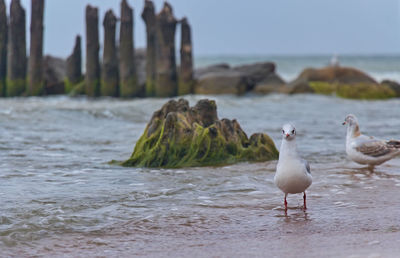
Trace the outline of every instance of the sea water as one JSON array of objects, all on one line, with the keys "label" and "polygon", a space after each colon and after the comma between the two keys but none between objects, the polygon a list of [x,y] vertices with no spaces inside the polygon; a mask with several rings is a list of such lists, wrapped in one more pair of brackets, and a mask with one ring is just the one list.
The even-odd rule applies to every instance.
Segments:
[{"label": "sea water", "polygon": [[[345,127],[341,125],[346,115],[351,112],[359,117],[361,132],[384,139],[400,139],[400,99],[380,101],[345,100],[331,96],[309,95],[270,95],[266,96],[185,96],[193,106],[202,97],[216,100],[219,118],[236,118],[248,135],[258,132],[268,133],[279,149],[281,141],[281,126],[290,121],[296,126],[299,154],[309,161],[314,182],[308,190],[308,211],[302,211],[302,195],[290,195],[288,215],[283,210],[283,193],[272,184],[277,161],[257,163],[241,163],[231,166],[170,169],[142,168],[128,168],[107,164],[111,160],[127,160],[153,112],[161,107],[168,99],[142,99],[122,100],[110,98],[95,99],[60,97],[0,98],[0,257],[46,256],[51,257],[64,256],[81,257],[88,256],[111,257],[146,256],[154,257],[169,256],[204,257],[261,256],[310,257],[333,256],[396,256],[400,251],[400,159],[396,158],[376,168],[373,172],[349,160],[345,153]],[[377,78],[397,79],[400,71],[398,58],[382,57],[372,62],[368,58],[340,59],[342,63],[362,68]],[[278,72],[286,79],[294,78],[302,68],[330,62],[328,57],[311,57],[301,61],[287,57],[272,60],[278,64]],[[225,61],[234,64],[265,60],[256,58],[238,60],[215,58],[214,62]]]}]

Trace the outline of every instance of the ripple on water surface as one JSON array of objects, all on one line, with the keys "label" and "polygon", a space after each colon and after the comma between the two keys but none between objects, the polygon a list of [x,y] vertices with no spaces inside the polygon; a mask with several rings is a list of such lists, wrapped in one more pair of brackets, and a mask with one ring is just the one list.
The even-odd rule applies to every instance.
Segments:
[{"label": "ripple on water surface", "polygon": [[[400,184],[400,161],[395,159],[377,168],[373,173],[347,160],[344,151],[345,130],[340,124],[348,112],[357,114],[364,132],[383,138],[399,138],[400,120],[396,111],[400,106],[400,100],[380,101],[352,101],[322,96],[300,95],[296,96],[273,95],[265,97],[247,97],[239,98],[231,96],[211,97],[217,101],[219,117],[236,118],[249,135],[255,132],[268,132],[279,148],[281,125],[289,121],[295,123],[298,133],[298,146],[302,156],[310,161],[314,182],[308,193],[309,211],[301,211],[302,199],[300,195],[289,195],[289,211],[286,217],[282,210],[283,194],[272,184],[276,161],[255,164],[245,163],[223,167],[165,169],[125,168],[106,164],[112,159],[121,160],[128,158],[152,113],[164,103],[166,99],[151,99],[129,100],[101,99],[96,101],[63,97],[49,98],[5,99],[0,102],[0,157],[2,161],[0,177],[0,245],[11,254],[25,255],[39,253],[52,254],[52,250],[63,250],[70,254],[79,254],[85,250],[109,250],[111,256],[127,250],[148,250],[149,246],[155,251],[170,251],[182,245],[197,248],[226,240],[228,235],[233,239],[249,238],[264,241],[299,234],[356,234],[368,232],[398,232],[399,222],[392,217],[400,203],[393,196],[392,191],[398,191]],[[187,96],[192,105],[203,96]],[[155,246],[148,243],[155,238],[161,245]],[[170,244],[171,237],[175,244]]]}]

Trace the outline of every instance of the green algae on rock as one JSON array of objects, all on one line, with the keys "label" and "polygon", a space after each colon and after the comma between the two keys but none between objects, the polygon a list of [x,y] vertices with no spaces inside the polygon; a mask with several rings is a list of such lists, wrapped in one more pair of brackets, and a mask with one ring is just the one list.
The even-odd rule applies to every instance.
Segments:
[{"label": "green algae on rock", "polygon": [[217,107],[215,101],[204,99],[199,101],[194,107],[190,107],[188,101],[180,98],[178,101],[172,100],[168,101],[162,108],[154,113],[143,134],[138,141],[131,157],[121,165],[125,166],[152,167],[166,167],[171,168],[182,167],[205,166],[224,165],[244,161],[264,161],[273,160],[278,158],[278,152],[272,140],[268,135],[260,133],[253,134],[249,139],[236,120],[223,119],[219,120],[217,114]]},{"label": "green algae on rock", "polygon": [[316,94],[321,94],[328,95],[335,94],[339,97],[353,99],[365,99],[369,100],[378,99],[385,99],[392,98],[396,97],[396,92],[389,86],[385,84],[369,83],[335,83],[316,81],[312,81],[314,82],[309,82],[309,85]]},{"label": "green algae on rock", "polygon": [[396,97],[396,93],[389,86],[381,84],[359,83],[355,84],[342,84],[338,85],[336,94],[340,97],[344,98],[357,99],[366,99],[370,100],[379,99],[387,99]]}]

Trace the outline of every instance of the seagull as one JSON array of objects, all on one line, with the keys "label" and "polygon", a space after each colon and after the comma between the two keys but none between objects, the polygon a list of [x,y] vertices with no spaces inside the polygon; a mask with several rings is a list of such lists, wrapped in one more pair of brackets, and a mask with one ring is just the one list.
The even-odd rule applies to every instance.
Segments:
[{"label": "seagull", "polygon": [[296,144],[296,130],[294,126],[290,124],[285,124],[282,129],[282,143],[280,148],[279,159],[274,179],[274,183],[279,189],[283,191],[285,195],[284,199],[285,213],[287,212],[287,195],[290,194],[303,193],[304,209],[306,211],[306,195],[305,190],[312,184],[312,178],[309,163],[299,157]]},{"label": "seagull", "polygon": [[350,159],[360,164],[367,165],[372,168],[385,162],[400,154],[400,141],[396,140],[390,140],[388,141],[379,139],[361,134],[359,127],[358,121],[355,115],[350,114],[346,116],[343,125],[347,125],[346,148],[346,152]]}]

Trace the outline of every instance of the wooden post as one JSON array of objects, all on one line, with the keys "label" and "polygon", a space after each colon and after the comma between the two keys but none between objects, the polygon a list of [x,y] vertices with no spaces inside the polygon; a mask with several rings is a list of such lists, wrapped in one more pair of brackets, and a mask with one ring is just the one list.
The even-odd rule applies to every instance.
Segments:
[{"label": "wooden post", "polygon": [[154,4],[151,0],[145,0],[145,5],[141,16],[144,21],[146,25],[147,46],[146,49],[146,96],[155,96],[156,67],[156,20]]},{"label": "wooden post", "polygon": [[104,30],[104,40],[103,57],[103,61],[101,75],[101,96],[112,96],[116,97],[119,95],[118,84],[119,75],[118,68],[118,63],[116,45],[116,27],[117,19],[114,14],[112,10],[106,12],[103,22]]},{"label": "wooden post", "polygon": [[4,0],[0,0],[0,97],[2,97],[6,96],[6,85],[7,65],[7,50],[8,28],[8,23],[6,7]]},{"label": "wooden post", "polygon": [[79,83],[82,79],[82,58],[81,41],[81,37],[78,35],[75,40],[75,45],[72,54],[67,58],[66,63],[66,71],[65,88],[65,92],[68,93],[72,90],[75,85]]},{"label": "wooden post", "polygon": [[126,0],[122,0],[121,5],[121,17],[120,32],[119,55],[120,81],[120,97],[133,97],[138,96],[140,92],[140,88],[138,84],[135,62],[134,41],[133,24],[134,26],[133,9],[129,5]]},{"label": "wooden post", "polygon": [[30,52],[28,68],[28,95],[35,96],[44,94],[43,69],[43,32],[44,0],[32,0],[31,21],[30,34]]},{"label": "wooden post", "polygon": [[26,30],[25,32],[26,17],[24,8],[20,5],[20,0],[12,0],[10,8],[10,24],[8,42],[7,77],[6,83],[7,85],[7,96],[18,96],[22,95],[25,91],[26,87],[26,72],[27,68],[26,47]]},{"label": "wooden post", "polygon": [[191,32],[191,28],[187,20],[187,18],[183,18],[180,23],[181,23],[181,36],[180,59],[181,60],[180,67],[179,82],[178,91],[178,95],[184,95],[193,93],[193,68],[192,47]]},{"label": "wooden post", "polygon": [[172,7],[169,3],[165,2],[162,10],[157,16],[157,51],[156,62],[157,66],[156,71],[156,83],[155,92],[157,97],[169,97],[177,95],[177,87],[178,89],[175,49],[175,34],[177,21],[173,15]]},{"label": "wooden post", "polygon": [[87,4],[86,11],[86,63],[85,86],[85,91],[88,96],[92,97],[99,96],[100,92],[100,74],[99,51],[99,44],[98,13],[98,9]]}]

